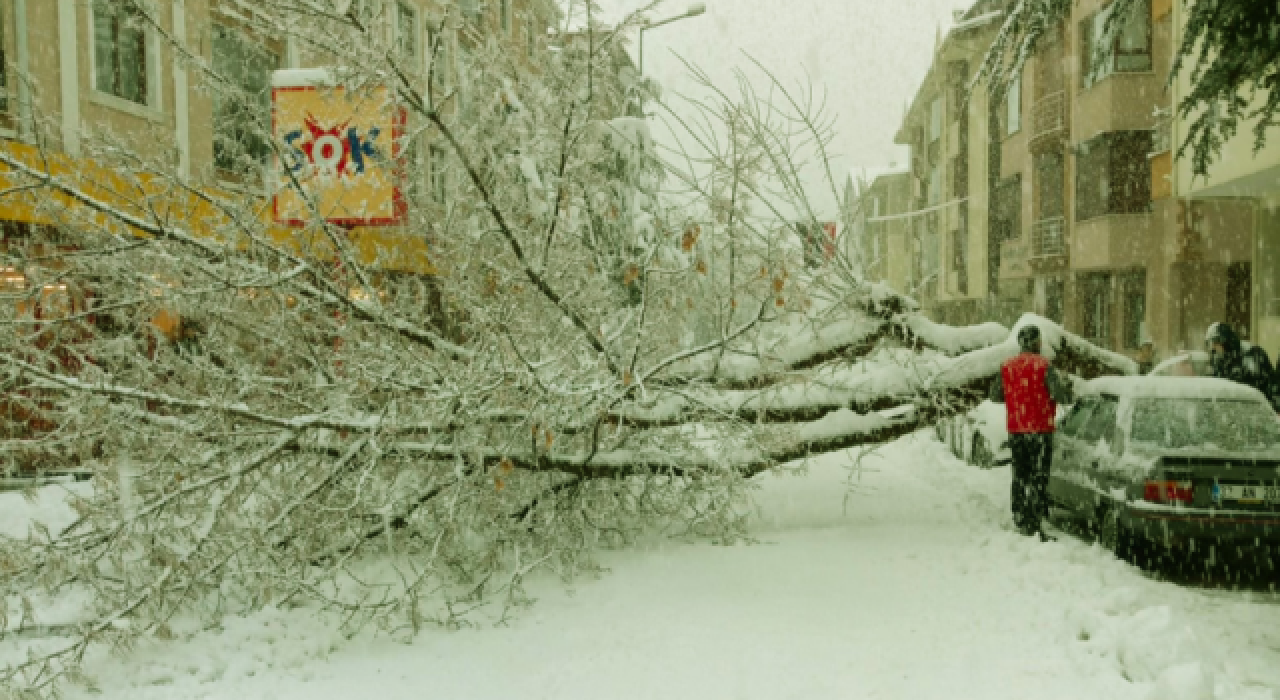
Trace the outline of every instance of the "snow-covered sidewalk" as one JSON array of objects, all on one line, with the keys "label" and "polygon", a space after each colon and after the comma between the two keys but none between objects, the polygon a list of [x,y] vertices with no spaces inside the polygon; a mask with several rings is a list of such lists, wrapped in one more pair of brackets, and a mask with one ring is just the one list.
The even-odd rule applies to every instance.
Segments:
[{"label": "snow-covered sidewalk", "polygon": [[187,698],[309,700],[544,699],[895,698],[1072,698],[1276,698],[1280,687],[1280,600],[1274,594],[1209,592],[1150,580],[1097,547],[1069,538],[1047,544],[1026,540],[1006,529],[1008,470],[984,472],[960,463],[934,441],[918,436],[884,448],[862,462],[866,470],[845,504],[848,456],[824,458],[806,477],[767,475],[758,494],[757,543],[729,547],[668,541],[603,556],[609,572],[567,590],[551,580],[536,584],[537,604],[508,623],[451,631],[428,629],[409,645],[371,636],[344,641],[334,625],[305,610],[270,610],[185,640],[143,643],[131,656],[89,663],[99,699]]}]

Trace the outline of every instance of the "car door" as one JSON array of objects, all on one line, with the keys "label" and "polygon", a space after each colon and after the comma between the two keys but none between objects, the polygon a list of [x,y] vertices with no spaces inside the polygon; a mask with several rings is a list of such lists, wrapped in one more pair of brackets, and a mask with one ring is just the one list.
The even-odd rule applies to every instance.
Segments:
[{"label": "car door", "polygon": [[1054,452],[1050,475],[1049,490],[1052,501],[1072,511],[1078,511],[1085,500],[1091,500],[1090,494],[1084,491],[1080,484],[1082,466],[1080,462],[1082,452],[1079,437],[1098,403],[1096,397],[1083,397],[1074,406],[1064,419],[1054,441]]},{"label": "car door", "polygon": [[1102,396],[1098,400],[1079,433],[1077,443],[1079,451],[1075,462],[1079,465],[1080,486],[1083,499],[1081,506],[1086,509],[1095,508],[1107,499],[1119,480],[1119,472],[1111,467],[1116,458],[1110,448],[1103,445],[1104,438],[1108,443],[1115,438],[1119,401],[1115,396]]}]

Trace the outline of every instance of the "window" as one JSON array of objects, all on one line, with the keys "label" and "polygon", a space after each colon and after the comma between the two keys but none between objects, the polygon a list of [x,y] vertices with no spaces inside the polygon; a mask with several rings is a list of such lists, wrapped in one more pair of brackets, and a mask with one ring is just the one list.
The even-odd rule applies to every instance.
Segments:
[{"label": "window", "polygon": [[1148,156],[1152,145],[1152,134],[1149,130],[1104,133],[1080,145],[1077,152],[1076,219],[1082,221],[1108,214],[1141,213],[1149,211],[1151,199],[1151,164]]},{"label": "window", "polygon": [[1062,324],[1065,314],[1065,279],[1058,277],[1044,278],[1044,292],[1045,296],[1044,313],[1045,317],[1054,322]]},{"label": "window", "polygon": [[968,252],[969,244],[968,221],[968,210],[967,205],[961,205],[959,228],[952,232],[952,271],[955,275],[956,283],[956,292],[962,295],[969,294],[968,273]]},{"label": "window", "polygon": [[1002,180],[995,189],[995,194],[993,224],[996,228],[996,243],[1021,238],[1022,232],[1022,191],[1021,174]]},{"label": "window", "polygon": [[396,49],[404,59],[413,59],[419,57],[419,39],[417,9],[402,0],[396,3],[395,31]]},{"label": "window", "polygon": [[1133,402],[1132,437],[1134,442],[1150,444],[1166,449],[1178,449],[1190,447],[1215,447],[1220,449],[1273,448],[1280,444],[1280,427],[1274,419],[1274,413],[1260,398],[1257,402],[1187,398],[1175,400],[1167,399],[1140,399]]},{"label": "window", "polygon": [[430,158],[429,167],[430,171],[432,195],[437,204],[443,206],[447,196],[447,174],[445,168],[445,151],[438,146],[431,146],[430,151]]},{"label": "window", "polygon": [[931,144],[941,138],[942,134],[944,105],[941,96],[932,102],[930,108],[929,121],[929,140]]},{"label": "window", "polygon": [[1091,397],[1084,397],[1077,402],[1071,412],[1064,420],[1062,427],[1062,434],[1069,437],[1079,437],[1088,423],[1094,409],[1098,404],[1098,400]]},{"label": "window", "polygon": [[1229,263],[1227,269],[1226,311],[1224,320],[1244,338],[1252,338],[1253,284],[1252,264],[1248,262]]},{"label": "window", "polygon": [[9,82],[7,74],[8,66],[7,40],[8,36],[8,19],[4,12],[4,3],[0,3],[0,112],[7,111],[9,107]]},{"label": "window", "polygon": [[1065,155],[1059,151],[1037,154],[1034,159],[1038,193],[1036,205],[1038,209],[1037,221],[1065,216]]},{"label": "window", "polygon": [[500,18],[500,24],[501,30],[505,33],[510,33],[512,24],[511,17],[511,0],[500,0],[499,10]]},{"label": "window", "polygon": [[1136,271],[1125,276],[1122,285],[1122,291],[1124,306],[1124,325],[1123,332],[1124,348],[1129,349],[1139,349],[1146,339],[1146,271]]},{"label": "window", "polygon": [[1020,74],[1012,78],[1006,98],[1006,135],[1011,135],[1017,133],[1021,130],[1022,104],[1022,82]]},{"label": "window", "polygon": [[148,81],[148,40],[145,19],[134,9],[103,0],[94,0],[92,8],[94,55],[94,84],[96,91],[145,106],[149,102]]},{"label": "window", "polygon": [[279,55],[235,28],[214,24],[212,30],[212,69],[236,88],[238,92],[219,91],[214,93],[214,159],[216,167],[224,173],[239,175],[250,174],[265,163],[270,153],[269,139],[271,104],[270,83],[272,71],[280,66]]},{"label": "window", "polygon": [[527,33],[527,54],[530,59],[534,58],[537,48],[537,39],[538,35],[536,18],[530,18]]},{"label": "window", "polygon": [[431,53],[429,68],[434,90],[443,91],[450,85],[450,48],[447,36],[434,29],[428,29],[428,49]]},{"label": "window", "polygon": [[1106,274],[1092,274],[1080,277],[1080,301],[1082,305],[1083,334],[1087,340],[1103,348],[1111,348],[1111,276]]},{"label": "window", "polygon": [[351,10],[359,21],[367,27],[378,17],[380,8],[380,0],[353,0]]},{"label": "window", "polygon": [[1087,421],[1077,435],[1082,440],[1089,443],[1096,443],[1104,438],[1109,438],[1114,432],[1118,410],[1118,400],[1113,397],[1103,396],[1096,404]]},{"label": "window", "polygon": [[479,0],[459,0],[459,6],[462,13],[467,19],[474,23],[480,20],[482,11]]},{"label": "window", "polygon": [[1105,31],[1111,8],[1105,8],[1081,22],[1081,33],[1082,88],[1086,89],[1116,72],[1143,72],[1152,70],[1152,38],[1150,0],[1139,0],[1134,6],[1132,18],[1117,30],[1114,40],[1109,43],[1105,41]]},{"label": "window", "polygon": [[951,170],[952,197],[956,199],[963,199],[969,196],[969,160],[966,151],[952,158],[950,170]]},{"label": "window", "polygon": [[927,203],[931,206],[941,203],[942,189],[942,169],[937,166],[933,166],[930,171],[929,176],[927,198]]}]

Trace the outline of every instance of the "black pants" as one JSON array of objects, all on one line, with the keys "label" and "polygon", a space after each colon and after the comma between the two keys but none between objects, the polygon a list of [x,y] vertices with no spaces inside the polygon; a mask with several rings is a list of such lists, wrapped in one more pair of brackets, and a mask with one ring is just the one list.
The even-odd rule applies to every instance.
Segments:
[{"label": "black pants", "polygon": [[1009,437],[1012,454],[1012,471],[1011,502],[1014,524],[1020,531],[1027,533],[1039,531],[1042,523],[1049,515],[1048,487],[1053,451],[1053,434],[1014,434]]}]

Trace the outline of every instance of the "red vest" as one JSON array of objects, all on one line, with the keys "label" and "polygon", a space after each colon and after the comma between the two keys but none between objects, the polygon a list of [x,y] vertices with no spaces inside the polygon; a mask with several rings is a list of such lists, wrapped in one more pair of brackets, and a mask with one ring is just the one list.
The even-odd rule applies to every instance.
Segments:
[{"label": "red vest", "polygon": [[1023,353],[1005,362],[1001,368],[1008,418],[1007,425],[1009,434],[1038,434],[1053,433],[1055,429],[1056,404],[1051,398],[1047,385],[1047,374],[1051,364],[1044,357],[1033,353]]}]

